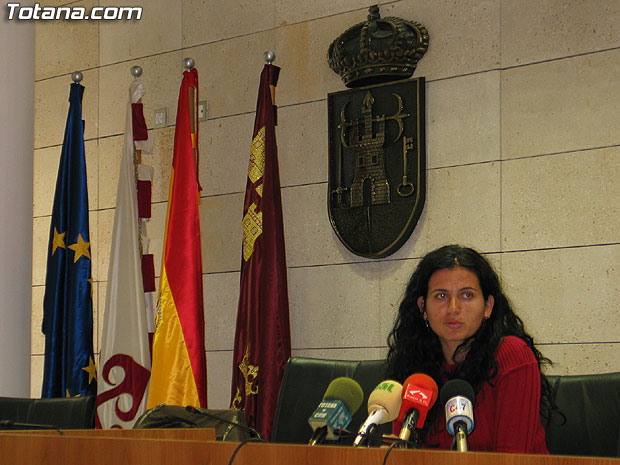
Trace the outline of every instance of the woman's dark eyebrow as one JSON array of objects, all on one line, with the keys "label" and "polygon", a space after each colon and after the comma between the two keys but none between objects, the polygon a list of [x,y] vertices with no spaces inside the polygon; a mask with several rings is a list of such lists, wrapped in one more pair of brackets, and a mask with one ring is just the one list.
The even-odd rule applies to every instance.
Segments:
[{"label": "woman's dark eyebrow", "polygon": [[[468,290],[480,291],[481,290],[470,286],[466,286],[464,287],[459,289],[459,291]],[[446,292],[449,290],[442,288],[437,288],[433,289],[430,289],[429,292]]]}]

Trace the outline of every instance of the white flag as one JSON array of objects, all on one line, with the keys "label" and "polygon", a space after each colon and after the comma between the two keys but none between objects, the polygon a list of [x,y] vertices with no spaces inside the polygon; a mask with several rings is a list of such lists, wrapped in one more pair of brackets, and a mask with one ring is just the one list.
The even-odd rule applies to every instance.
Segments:
[{"label": "white flag", "polygon": [[131,428],[136,420],[146,409],[146,396],[151,364],[141,263],[140,237],[136,175],[132,121],[132,103],[137,103],[145,93],[143,84],[136,79],[130,86],[130,101],[127,106],[125,138],[122,154],[110,257],[100,359],[98,374],[98,382],[96,426],[103,428]]}]

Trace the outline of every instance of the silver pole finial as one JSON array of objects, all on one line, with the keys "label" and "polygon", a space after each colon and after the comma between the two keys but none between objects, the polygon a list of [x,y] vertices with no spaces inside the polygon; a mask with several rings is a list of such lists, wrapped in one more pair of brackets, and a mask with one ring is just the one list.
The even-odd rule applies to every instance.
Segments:
[{"label": "silver pole finial", "polygon": [[83,76],[82,72],[76,71],[71,74],[71,79],[72,79],[74,83],[79,83],[82,81],[83,77]]},{"label": "silver pole finial", "polygon": [[193,69],[195,64],[195,63],[193,59],[188,57],[183,60],[183,65],[185,69],[189,71]]},{"label": "silver pole finial", "polygon": [[142,74],[142,69],[139,65],[135,65],[131,67],[130,71],[132,76],[134,76],[134,78],[139,78]]},{"label": "silver pole finial", "polygon": [[275,53],[271,50],[267,50],[269,51],[265,51],[263,55],[264,59],[267,64],[272,64],[272,63],[275,59]]}]

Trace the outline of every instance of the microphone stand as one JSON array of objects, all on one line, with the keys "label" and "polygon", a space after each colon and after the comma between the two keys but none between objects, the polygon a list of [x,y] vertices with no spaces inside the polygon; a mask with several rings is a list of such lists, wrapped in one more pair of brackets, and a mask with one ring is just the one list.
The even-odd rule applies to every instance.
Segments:
[{"label": "microphone stand", "polygon": [[52,425],[27,423],[15,422],[11,420],[2,420],[0,423],[0,429],[8,429],[31,430],[54,430],[58,431],[60,435],[64,435],[63,431],[59,427]]},{"label": "microphone stand", "polygon": [[468,451],[467,437],[466,430],[466,426],[461,420],[455,424],[455,428],[454,449],[460,452],[464,452]]}]

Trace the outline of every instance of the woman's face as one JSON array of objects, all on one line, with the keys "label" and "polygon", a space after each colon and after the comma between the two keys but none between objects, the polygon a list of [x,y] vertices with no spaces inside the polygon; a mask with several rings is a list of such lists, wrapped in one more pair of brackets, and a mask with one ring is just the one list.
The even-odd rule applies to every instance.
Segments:
[{"label": "woman's face", "polygon": [[422,296],[418,300],[418,306],[433,332],[439,337],[445,359],[449,363],[455,363],[463,360],[453,360],[453,356],[456,349],[464,340],[474,335],[481,325],[484,319],[490,317],[495,299],[491,295],[485,300],[476,274],[468,269],[460,266],[456,266],[452,268],[440,269],[432,274],[428,284],[428,293],[425,300]]}]

